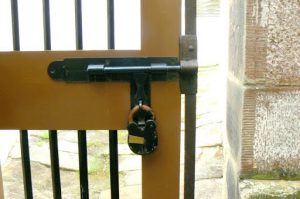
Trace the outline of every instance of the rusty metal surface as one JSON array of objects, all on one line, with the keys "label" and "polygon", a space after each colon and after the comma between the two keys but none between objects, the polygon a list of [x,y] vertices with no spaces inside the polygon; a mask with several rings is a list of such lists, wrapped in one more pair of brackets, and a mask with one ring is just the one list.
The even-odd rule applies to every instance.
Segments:
[{"label": "rusty metal surface", "polygon": [[185,98],[185,160],[184,181],[184,198],[187,199],[194,199],[195,177],[195,159],[196,133],[195,129],[196,129],[196,96],[195,94],[191,95],[186,95]]},{"label": "rusty metal surface", "polygon": [[[197,82],[197,70],[191,70],[194,72],[182,78],[181,79],[181,89],[184,89],[185,97],[185,160],[184,183],[184,199],[194,199],[195,183],[195,153],[196,127],[196,104]],[[181,54],[181,59],[183,64],[192,65],[187,68],[197,68],[197,50],[196,27],[196,10],[197,0],[185,0],[185,28],[186,40],[181,45],[182,49]]]},{"label": "rusty metal surface", "polygon": [[185,34],[188,35],[196,35],[196,11],[197,1],[195,0],[185,0]]}]

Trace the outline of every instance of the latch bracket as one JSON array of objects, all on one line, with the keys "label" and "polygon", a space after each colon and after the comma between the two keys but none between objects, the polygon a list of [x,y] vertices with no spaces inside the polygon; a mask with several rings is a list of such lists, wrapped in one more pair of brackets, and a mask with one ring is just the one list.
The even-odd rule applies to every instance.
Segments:
[{"label": "latch bracket", "polygon": [[180,85],[181,93],[189,95],[196,94],[197,92],[198,65],[197,62],[197,37],[194,35],[185,35],[180,38],[180,61],[181,68],[180,75]]}]

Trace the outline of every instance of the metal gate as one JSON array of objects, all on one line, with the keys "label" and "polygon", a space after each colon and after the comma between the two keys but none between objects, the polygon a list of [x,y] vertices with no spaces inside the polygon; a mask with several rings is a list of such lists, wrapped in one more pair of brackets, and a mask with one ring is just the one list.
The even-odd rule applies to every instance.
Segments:
[{"label": "metal gate", "polygon": [[[82,0],[75,0],[76,38],[76,51],[51,51],[51,33],[49,0],[43,0],[44,42],[45,51],[33,52],[20,52],[18,5],[18,0],[11,0],[12,14],[13,52],[0,52],[0,108],[0,129],[20,129],[20,138],[23,168],[25,198],[33,198],[28,138],[28,129],[49,129],[49,135],[53,193],[55,199],[61,198],[61,191],[57,135],[57,130],[82,129],[78,131],[79,162],[81,198],[85,199],[89,197],[87,162],[86,130],[101,129],[109,129],[110,172],[111,184],[111,198],[115,199],[119,198],[118,159],[118,145],[117,140],[118,130],[126,129],[128,124],[128,115],[132,107],[131,81],[125,81],[122,76],[120,81],[113,81],[115,76],[111,74],[112,78],[108,81],[103,80],[93,73],[93,81],[86,81],[82,83],[76,82],[77,75],[74,80],[72,75],[76,67],[68,66],[70,70],[64,71],[62,80],[71,80],[76,83],[57,82],[51,76],[51,70],[47,67],[55,62],[65,60],[62,68],[67,65],[68,59],[88,63],[92,60],[112,60],[125,57],[129,59],[162,60],[167,57],[176,60],[170,66],[162,65],[158,68],[149,63],[136,70],[127,67],[134,74],[147,69],[153,77],[149,83],[151,91],[148,96],[151,101],[151,108],[155,114],[159,141],[156,151],[142,157],[142,197],[146,199],[151,198],[172,199],[179,198],[180,126],[181,94],[185,94],[185,176],[184,195],[186,199],[194,198],[195,144],[196,86],[197,76],[195,24],[196,16],[196,1],[190,0],[185,0],[186,14],[186,36],[180,37],[181,25],[181,0],[141,0],[141,50],[114,50],[115,43],[114,22],[114,0],[107,0],[108,26],[108,50],[102,51],[84,51],[82,37]],[[156,69],[164,75],[157,77],[151,73]],[[97,65],[97,69],[104,70],[104,65]],[[172,69],[175,75],[169,79]],[[90,64],[88,68],[95,69]],[[155,64],[161,64],[159,60]],[[113,71],[114,66],[110,66]]]}]

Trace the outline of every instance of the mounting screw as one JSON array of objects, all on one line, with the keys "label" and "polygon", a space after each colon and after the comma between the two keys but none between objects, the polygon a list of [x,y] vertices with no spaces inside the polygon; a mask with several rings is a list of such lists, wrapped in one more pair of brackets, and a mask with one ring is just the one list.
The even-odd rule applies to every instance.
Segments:
[{"label": "mounting screw", "polygon": [[189,45],[188,49],[189,49],[190,52],[193,52],[194,50],[194,46],[193,45]]},{"label": "mounting screw", "polygon": [[55,74],[56,70],[53,68],[51,68],[49,72],[51,73],[49,74]]}]

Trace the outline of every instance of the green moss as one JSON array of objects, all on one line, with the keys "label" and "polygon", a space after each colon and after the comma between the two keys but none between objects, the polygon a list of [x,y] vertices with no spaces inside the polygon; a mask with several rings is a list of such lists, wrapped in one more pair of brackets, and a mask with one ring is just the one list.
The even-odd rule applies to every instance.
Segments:
[{"label": "green moss", "polygon": [[128,131],[126,130],[119,130],[118,133],[118,143],[121,144],[127,144],[128,135]]},{"label": "green moss", "polygon": [[42,133],[41,133],[39,137],[44,140],[49,140],[49,133],[48,132],[44,132]]},{"label": "green moss", "polygon": [[36,134],[32,136],[34,136],[42,140],[49,140],[49,132],[47,130],[43,130],[41,131],[40,131]]},{"label": "green moss", "polygon": [[101,155],[100,157],[98,156],[99,157],[94,156],[90,156],[88,159],[88,173],[91,175],[95,175],[100,174],[106,176],[108,175],[109,169],[107,165],[109,165],[108,155]]},{"label": "green moss", "polygon": [[126,172],[124,171],[119,171],[119,176],[120,178],[124,178],[126,176]]},{"label": "green moss", "polygon": [[292,194],[286,195],[275,195],[261,194],[259,193],[251,195],[249,199],[299,199],[300,197],[300,191],[296,191],[298,192]]},{"label": "green moss", "polygon": [[97,139],[91,139],[93,140],[88,140],[87,142],[87,146],[90,147],[104,147],[105,145],[106,144],[102,142]]},{"label": "green moss", "polygon": [[243,179],[247,179],[264,180],[285,180],[296,181],[300,180],[300,172],[295,172],[287,170],[281,169],[277,169],[270,172],[262,172],[254,171],[250,173],[245,174],[240,176],[242,180]]}]

